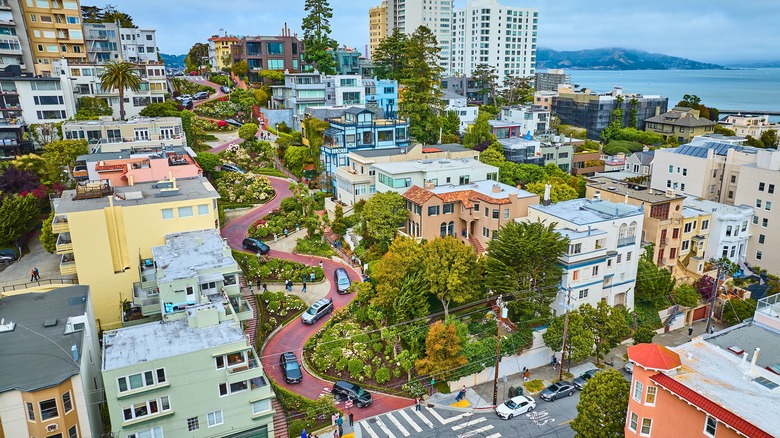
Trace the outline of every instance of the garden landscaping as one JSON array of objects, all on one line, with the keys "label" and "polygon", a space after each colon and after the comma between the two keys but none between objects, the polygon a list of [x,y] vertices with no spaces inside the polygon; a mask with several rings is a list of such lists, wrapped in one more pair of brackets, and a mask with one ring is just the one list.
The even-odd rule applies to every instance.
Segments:
[{"label": "garden landscaping", "polygon": [[313,273],[315,282],[324,280],[324,272],[322,268],[318,266],[308,266],[304,264],[287,260],[273,258],[266,256],[257,257],[256,255],[237,251],[233,251],[232,255],[242,268],[247,278],[254,282],[271,282],[289,280],[296,282],[301,281],[304,277],[309,282]]},{"label": "garden landscaping", "polygon": [[194,109],[194,112],[200,116],[222,119],[231,118],[239,118],[243,117],[242,106],[238,103],[229,101],[227,97],[220,97],[220,98],[202,103]]},{"label": "garden landscaping", "polygon": [[235,172],[222,172],[216,180],[216,188],[222,199],[230,203],[246,203],[259,204],[264,203],[273,198],[275,193],[267,177],[250,173],[243,174]]},{"label": "garden landscaping", "polygon": [[261,346],[270,334],[277,328],[286,324],[301,314],[306,307],[306,305],[302,299],[294,295],[288,295],[281,291],[279,292],[265,292],[257,296],[257,300],[259,311],[257,341]]}]

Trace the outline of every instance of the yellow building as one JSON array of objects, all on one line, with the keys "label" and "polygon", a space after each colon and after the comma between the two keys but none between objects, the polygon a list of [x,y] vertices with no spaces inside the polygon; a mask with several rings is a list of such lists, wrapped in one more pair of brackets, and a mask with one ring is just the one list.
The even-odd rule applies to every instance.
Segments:
[{"label": "yellow building", "polygon": [[97,325],[104,330],[122,326],[122,302],[133,302],[133,283],[139,281],[143,261],[152,257],[151,247],[165,244],[165,236],[171,233],[219,228],[216,204],[219,195],[211,184],[203,177],[192,178],[143,183],[122,187],[112,187],[105,181],[89,181],[79,183],[75,190],[67,190],[54,201],[55,215],[52,228],[55,233],[60,233],[57,240],[56,253],[62,255],[60,270],[63,275],[76,273],[80,284],[89,285],[92,291]]},{"label": "yellow building", "polygon": [[373,55],[376,48],[383,39],[387,37],[387,4],[384,0],[381,5],[369,9],[369,41],[370,55]]},{"label": "yellow building", "polygon": [[656,110],[658,114],[645,120],[645,131],[655,133],[663,136],[664,140],[674,140],[681,144],[688,143],[692,141],[694,137],[713,133],[714,127],[716,123],[708,119],[700,117],[700,111],[696,109],[681,107],[675,107],[671,110],[661,114],[658,107]]},{"label": "yellow building", "polygon": [[24,18],[33,59],[36,75],[52,76],[52,61],[64,58],[74,62],[87,62],[87,55],[82,31],[80,2],[76,0],[19,0]]},{"label": "yellow building", "polygon": [[220,72],[225,67],[231,66],[231,49],[232,45],[237,43],[240,41],[238,38],[230,36],[213,36],[208,39],[209,43],[209,51],[211,59],[210,60],[213,68]]}]

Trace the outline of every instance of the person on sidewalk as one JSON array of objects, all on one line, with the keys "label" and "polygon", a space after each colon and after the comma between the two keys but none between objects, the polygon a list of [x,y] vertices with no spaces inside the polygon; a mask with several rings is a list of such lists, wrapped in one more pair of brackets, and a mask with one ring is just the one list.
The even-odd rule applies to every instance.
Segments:
[{"label": "person on sidewalk", "polygon": [[550,364],[553,369],[557,368],[558,363],[557,358],[555,355],[556,354],[553,354],[551,359],[551,363]]},{"label": "person on sidewalk", "polygon": [[262,291],[265,292],[263,293],[268,292],[267,285],[264,281],[262,284]]},{"label": "person on sidewalk", "polygon": [[523,377],[524,381],[529,381],[530,379],[530,371],[526,368],[524,366]]},{"label": "person on sidewalk", "polygon": [[35,271],[33,268],[31,271],[31,275],[30,282],[34,281],[35,279]]},{"label": "person on sidewalk", "polygon": [[689,338],[691,337],[693,332],[693,328],[692,325],[689,325],[688,328],[688,334]]},{"label": "person on sidewalk", "polygon": [[715,326],[713,324],[710,328],[710,334],[714,334],[715,330]]},{"label": "person on sidewalk", "polygon": [[458,402],[464,399],[466,395],[466,388],[464,384],[461,390],[456,398],[456,402]]},{"label": "person on sidewalk", "polygon": [[349,424],[349,425],[351,428],[354,424],[354,414],[350,412],[348,416]]},{"label": "person on sidewalk", "polygon": [[40,278],[39,271],[37,267],[36,266],[33,270],[35,275],[36,280],[38,280],[39,282]]},{"label": "person on sidewalk", "polygon": [[304,279],[302,286],[302,292],[305,293],[307,292],[307,285],[305,280]]},{"label": "person on sidewalk", "polygon": [[338,415],[336,422],[336,424],[341,430],[343,423],[343,418],[342,418],[340,413],[336,414]]},{"label": "person on sidewalk", "polygon": [[288,231],[286,227],[283,231],[285,239],[286,238],[288,237]]},{"label": "person on sidewalk", "polygon": [[336,426],[337,413],[333,413],[331,417],[331,424],[332,426]]},{"label": "person on sidewalk", "polygon": [[420,411],[420,401],[419,397],[416,397],[415,400],[415,411]]}]

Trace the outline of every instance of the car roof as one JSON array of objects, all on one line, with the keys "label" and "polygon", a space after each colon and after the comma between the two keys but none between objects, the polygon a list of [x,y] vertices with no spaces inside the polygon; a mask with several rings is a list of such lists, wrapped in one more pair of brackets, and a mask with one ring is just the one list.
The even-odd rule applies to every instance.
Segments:
[{"label": "car roof", "polygon": [[281,355],[286,359],[292,359],[292,360],[296,359],[295,354],[292,352],[286,352]]},{"label": "car roof", "polygon": [[325,298],[319,300],[312,305],[312,308],[319,308],[330,303],[329,299]]}]

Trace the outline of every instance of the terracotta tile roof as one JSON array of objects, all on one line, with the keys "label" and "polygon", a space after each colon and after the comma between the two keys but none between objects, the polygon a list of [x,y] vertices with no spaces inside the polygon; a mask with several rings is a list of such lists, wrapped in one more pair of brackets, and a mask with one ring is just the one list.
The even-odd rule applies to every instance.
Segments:
[{"label": "terracotta tile roof", "polygon": [[424,153],[431,153],[442,152],[442,150],[436,147],[426,147],[428,148],[423,148],[422,151]]},{"label": "terracotta tile roof", "polygon": [[418,205],[422,205],[432,197],[435,195],[427,190],[421,187],[414,185],[405,192],[402,196],[405,198]]},{"label": "terracotta tile roof", "polygon": [[432,197],[437,197],[446,203],[459,202],[466,208],[472,208],[474,202],[486,202],[498,205],[513,203],[510,199],[506,198],[499,199],[488,196],[470,189],[443,193],[435,194],[428,190],[415,185],[405,192],[403,197],[410,200],[416,204],[421,205]]},{"label": "terracotta tile roof", "polygon": [[773,436],[749,422],[679,382],[673,378],[662,373],[658,373],[650,377],[651,380],[668,391],[714,417],[729,427],[748,437],[755,438],[770,438]]},{"label": "terracotta tile roof", "polygon": [[636,363],[644,368],[658,370],[670,370],[679,367],[681,363],[679,355],[665,347],[657,344],[639,344],[628,348],[628,355],[630,360]]}]

